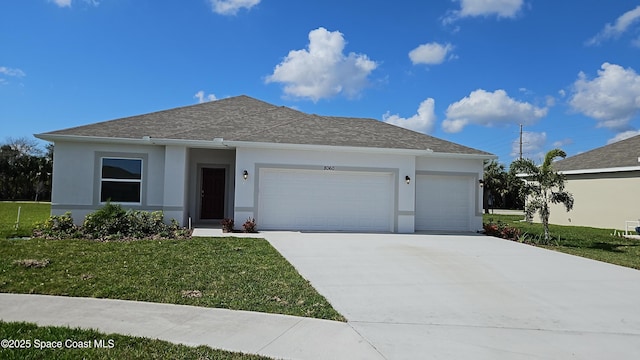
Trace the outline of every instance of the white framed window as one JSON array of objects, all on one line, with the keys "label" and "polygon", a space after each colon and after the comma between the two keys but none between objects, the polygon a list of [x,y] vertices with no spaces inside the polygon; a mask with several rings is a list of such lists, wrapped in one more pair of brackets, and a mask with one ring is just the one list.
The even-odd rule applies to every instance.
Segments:
[{"label": "white framed window", "polygon": [[116,203],[129,203],[140,204],[142,201],[142,172],[143,166],[141,158],[105,157],[101,157],[100,177],[100,202],[103,203],[109,201]]}]

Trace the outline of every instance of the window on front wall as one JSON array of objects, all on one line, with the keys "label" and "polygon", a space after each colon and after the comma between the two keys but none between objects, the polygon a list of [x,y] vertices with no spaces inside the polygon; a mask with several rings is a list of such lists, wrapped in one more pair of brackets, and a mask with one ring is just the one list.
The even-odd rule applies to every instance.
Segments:
[{"label": "window on front wall", "polygon": [[142,159],[136,158],[113,158],[103,157],[101,160],[101,180],[100,201],[105,202],[109,201],[119,203],[141,203],[142,175]]}]

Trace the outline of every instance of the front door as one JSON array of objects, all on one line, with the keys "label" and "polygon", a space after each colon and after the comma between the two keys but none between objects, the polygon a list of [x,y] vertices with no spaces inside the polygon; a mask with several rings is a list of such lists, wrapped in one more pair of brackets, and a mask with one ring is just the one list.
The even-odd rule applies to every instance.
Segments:
[{"label": "front door", "polygon": [[226,172],[224,168],[202,168],[201,189],[201,204],[200,219],[223,219],[225,206],[224,202],[225,194],[225,184]]}]

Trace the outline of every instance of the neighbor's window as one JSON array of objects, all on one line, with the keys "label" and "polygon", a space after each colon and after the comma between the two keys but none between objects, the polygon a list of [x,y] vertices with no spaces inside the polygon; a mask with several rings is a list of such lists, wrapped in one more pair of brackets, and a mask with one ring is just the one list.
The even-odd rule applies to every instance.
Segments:
[{"label": "neighbor's window", "polygon": [[105,158],[101,159],[101,184],[100,201],[104,202],[108,201],[126,203],[141,203],[142,173],[142,159],[130,158]]}]

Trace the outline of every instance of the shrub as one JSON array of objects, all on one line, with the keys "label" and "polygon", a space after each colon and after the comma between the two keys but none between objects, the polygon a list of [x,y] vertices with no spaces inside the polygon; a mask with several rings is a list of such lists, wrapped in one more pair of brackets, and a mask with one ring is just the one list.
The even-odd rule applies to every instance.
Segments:
[{"label": "shrub", "polygon": [[257,226],[254,218],[248,218],[243,225],[244,232],[247,233],[257,233]]},{"label": "shrub", "polygon": [[69,212],[62,216],[52,216],[41,225],[36,226],[33,236],[49,239],[58,239],[78,237],[83,236],[90,239],[101,240],[127,240],[161,238],[186,238],[190,236],[190,230],[182,228],[173,218],[170,224],[165,224],[163,212],[159,211],[150,212],[137,210],[125,210],[118,204],[114,205],[108,202],[100,209],[87,215],[82,227],[75,226]]},{"label": "shrub", "polygon": [[234,228],[234,220],[229,218],[224,218],[226,219],[221,220],[222,231],[226,233],[233,232]]},{"label": "shrub", "polygon": [[76,238],[81,236],[81,232],[79,227],[75,225],[70,212],[66,212],[65,214],[58,216],[51,216],[41,223],[36,223],[33,232],[34,237],[49,239],[55,239]]},{"label": "shrub", "polygon": [[483,228],[486,235],[498,237],[511,240],[518,240],[521,235],[520,229],[506,225],[506,224],[500,221],[494,224],[491,219],[488,223],[484,223]]},{"label": "shrub", "polygon": [[85,236],[95,239],[119,238],[125,236],[128,231],[128,222],[125,218],[128,213],[118,204],[112,204],[108,202],[100,209],[87,215],[84,221],[82,229]]}]

